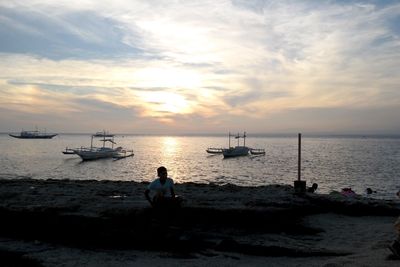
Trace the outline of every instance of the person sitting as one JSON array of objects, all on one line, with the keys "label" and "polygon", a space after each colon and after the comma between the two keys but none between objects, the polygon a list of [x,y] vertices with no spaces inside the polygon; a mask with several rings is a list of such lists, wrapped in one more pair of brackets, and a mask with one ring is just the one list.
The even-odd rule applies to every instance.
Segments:
[{"label": "person sitting", "polygon": [[312,193],[313,193],[317,190],[318,186],[318,184],[317,183],[313,183],[312,186],[307,189],[307,192]]},{"label": "person sitting", "polygon": [[[173,179],[168,177],[167,169],[163,165],[157,169],[158,178],[151,182],[148,187],[145,191],[145,196],[147,200],[148,200],[152,207],[176,207],[180,205],[180,199],[175,195]],[[150,192],[154,192],[153,198],[150,197]]]}]

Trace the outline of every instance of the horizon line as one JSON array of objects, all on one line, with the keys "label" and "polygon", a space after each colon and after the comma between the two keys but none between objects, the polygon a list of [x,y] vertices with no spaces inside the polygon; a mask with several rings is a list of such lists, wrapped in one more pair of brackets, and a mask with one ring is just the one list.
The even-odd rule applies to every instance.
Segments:
[{"label": "horizon line", "polygon": [[[250,133],[246,132],[246,135],[249,135],[253,137],[293,137],[297,137],[299,133],[304,137],[396,137],[400,138],[400,134],[388,133],[340,133],[318,132],[288,132],[266,133],[262,133],[258,132],[254,133]],[[128,135],[131,136],[219,136],[226,136],[230,133],[120,133],[116,132],[111,134],[122,136]],[[95,133],[83,132],[54,132],[54,134],[61,135],[92,135]],[[1,135],[6,135],[12,133],[19,133],[17,132],[0,132]]]}]

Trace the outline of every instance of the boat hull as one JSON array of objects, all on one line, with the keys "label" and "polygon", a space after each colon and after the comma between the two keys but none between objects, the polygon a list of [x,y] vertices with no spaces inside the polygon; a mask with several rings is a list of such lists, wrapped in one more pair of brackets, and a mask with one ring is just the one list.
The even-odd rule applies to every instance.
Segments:
[{"label": "boat hull", "polygon": [[75,155],[76,154],[81,157],[82,160],[93,160],[105,158],[112,158],[118,155],[118,152],[114,151],[100,152],[82,151],[75,151]]},{"label": "boat hull", "polygon": [[222,148],[210,148],[206,149],[206,152],[212,154],[220,154],[224,151],[223,150]]},{"label": "boat hull", "polygon": [[9,136],[20,139],[50,139],[57,135],[58,134],[45,135],[29,136],[25,136],[9,134]]},{"label": "boat hull", "polygon": [[235,146],[237,147],[227,149],[223,149],[222,153],[224,157],[225,158],[229,158],[236,157],[245,156],[249,155],[249,148],[244,146]]},{"label": "boat hull", "polygon": [[264,149],[250,149],[250,153],[253,155],[265,155],[265,153],[266,153]]},{"label": "boat hull", "polygon": [[66,148],[64,152],[63,150],[62,153],[68,155],[72,154],[76,154],[75,151],[76,150],[78,149],[74,149]]}]

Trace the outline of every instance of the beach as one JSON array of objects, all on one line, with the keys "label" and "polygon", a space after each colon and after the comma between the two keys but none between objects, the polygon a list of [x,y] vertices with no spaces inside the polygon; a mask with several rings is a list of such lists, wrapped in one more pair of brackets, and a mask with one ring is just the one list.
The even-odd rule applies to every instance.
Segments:
[{"label": "beach", "polygon": [[396,236],[393,225],[400,212],[400,202],[396,200],[380,200],[362,197],[350,198],[335,194],[308,193],[299,195],[295,194],[292,186],[280,184],[254,187],[242,187],[229,184],[223,185],[188,183],[176,184],[175,190],[184,200],[181,208],[165,212],[151,208],[142,194],[149,183],[144,182],[53,180],[16,179],[12,180],[0,180],[1,217],[0,250],[2,265],[43,266],[174,266],[307,266],[397,266],[400,262],[393,257],[387,247]]}]

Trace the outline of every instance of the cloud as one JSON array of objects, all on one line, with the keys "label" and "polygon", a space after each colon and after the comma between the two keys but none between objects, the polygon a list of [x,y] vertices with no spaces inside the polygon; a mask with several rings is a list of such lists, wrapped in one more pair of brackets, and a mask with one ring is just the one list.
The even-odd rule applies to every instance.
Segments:
[{"label": "cloud", "polygon": [[[400,109],[399,84],[400,51],[399,32],[400,4],[396,1],[217,1],[56,1],[35,1],[0,2],[0,33],[5,41],[0,44],[0,92],[3,108],[28,113],[41,112],[54,108],[62,116],[75,111],[87,114],[99,110],[109,111],[110,117],[121,118],[128,114],[132,120],[140,121],[143,128],[150,129],[175,126],[180,129],[187,129],[183,124],[195,119],[205,131],[211,131],[218,127],[230,127],[238,122],[256,130],[264,120],[287,114],[294,110],[315,122],[315,129],[324,122],[318,119],[317,112],[326,110],[340,118],[341,113],[336,110],[353,110],[347,114],[366,122],[366,117],[359,116],[355,110],[387,110],[388,118],[387,127],[396,122],[390,110]],[[285,116],[285,124],[295,124],[295,115],[292,121]],[[63,102],[68,104],[63,107],[53,104]],[[41,103],[41,109],[30,103]],[[345,130],[346,124],[337,123]],[[255,125],[247,125],[250,121]]]},{"label": "cloud", "polygon": [[3,25],[0,29],[0,33],[4,38],[0,45],[0,52],[33,54],[47,58],[58,60],[68,58],[93,59],[128,56],[133,57],[141,53],[140,49],[123,43],[122,41],[124,33],[120,28],[118,22],[110,18],[102,17],[90,11],[83,11],[63,14],[57,17],[49,13],[38,10],[19,10],[3,8],[0,12],[0,19]]}]

